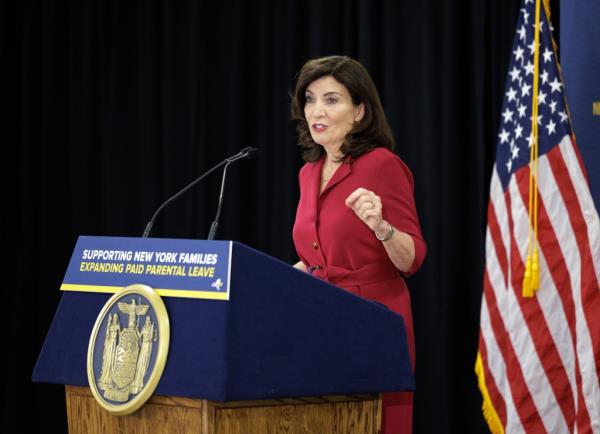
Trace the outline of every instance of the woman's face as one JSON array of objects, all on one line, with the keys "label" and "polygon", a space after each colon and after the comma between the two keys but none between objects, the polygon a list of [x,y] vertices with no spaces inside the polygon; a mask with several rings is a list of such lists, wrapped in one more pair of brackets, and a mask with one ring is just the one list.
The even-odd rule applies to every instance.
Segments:
[{"label": "woman's face", "polygon": [[304,112],[306,120],[309,126],[312,139],[317,143],[327,148],[339,148],[354,124],[362,119],[364,112],[364,104],[354,105],[349,92],[346,87],[331,76],[324,76],[310,83],[307,87],[305,93],[305,102]]}]

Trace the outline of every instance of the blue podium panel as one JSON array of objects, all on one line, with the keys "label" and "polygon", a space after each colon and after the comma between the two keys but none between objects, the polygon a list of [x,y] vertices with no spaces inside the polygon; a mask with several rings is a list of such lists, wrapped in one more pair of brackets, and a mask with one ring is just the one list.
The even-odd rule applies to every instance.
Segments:
[{"label": "blue podium panel", "polygon": [[[220,401],[410,390],[414,390],[414,380],[411,372],[402,317],[378,304],[367,301],[295,269],[285,263],[234,241],[232,248],[229,300],[218,300],[165,297],[164,301],[170,318],[171,328],[170,348],[166,366],[155,394],[192,397]],[[33,381],[87,386],[86,361],[88,342],[96,318],[111,294],[75,292],[64,292],[33,373]]]}]

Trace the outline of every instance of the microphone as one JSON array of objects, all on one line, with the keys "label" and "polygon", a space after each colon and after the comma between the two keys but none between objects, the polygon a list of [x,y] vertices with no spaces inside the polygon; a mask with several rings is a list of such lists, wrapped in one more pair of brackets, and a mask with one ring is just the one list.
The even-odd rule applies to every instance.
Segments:
[{"label": "microphone", "polygon": [[[169,204],[178,198],[210,174],[225,164],[227,166],[231,163],[243,158],[248,158],[259,149],[256,148],[246,147],[236,154],[227,158],[210,169],[196,179],[181,190],[166,200],[155,212],[150,220],[147,224],[143,233],[142,237],[147,238],[154,224],[154,222],[158,214]],[[223,194],[223,184],[221,188],[221,199]],[[219,202],[219,212],[220,210],[220,206],[221,202]],[[223,178],[223,182],[224,184],[224,176]]]},{"label": "microphone", "polygon": [[223,171],[222,181],[221,186],[218,205],[216,215],[214,220],[211,225],[207,239],[209,240],[213,240],[216,234],[217,229],[218,225],[218,221],[220,216],[222,203],[223,199],[225,182],[227,169],[230,164],[240,159],[246,158],[250,159],[259,150],[256,148],[248,147],[243,149],[236,155],[226,160],[227,162]]}]

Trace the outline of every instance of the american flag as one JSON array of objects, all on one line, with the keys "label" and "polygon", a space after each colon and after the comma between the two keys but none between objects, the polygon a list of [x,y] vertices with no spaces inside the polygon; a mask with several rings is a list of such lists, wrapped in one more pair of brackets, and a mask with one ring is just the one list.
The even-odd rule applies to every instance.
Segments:
[{"label": "american flag", "polygon": [[584,167],[574,140],[566,107],[562,80],[553,48],[549,24],[542,6],[540,19],[538,112],[539,150],[537,185],[538,197],[538,230],[537,245],[539,249],[540,285],[532,298],[522,297],[523,279],[529,243],[529,192],[531,132],[535,41],[535,0],[525,0],[520,11],[508,74],[497,143],[497,154],[491,180],[486,239],[486,259],[480,320],[479,348],[476,367],[484,403],[484,414],[492,432],[521,433],[600,433],[600,223],[589,189]]}]

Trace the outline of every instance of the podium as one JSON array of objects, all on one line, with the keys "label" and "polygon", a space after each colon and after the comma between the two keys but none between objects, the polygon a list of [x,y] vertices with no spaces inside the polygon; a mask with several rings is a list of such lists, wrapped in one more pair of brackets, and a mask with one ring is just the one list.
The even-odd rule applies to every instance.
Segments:
[{"label": "podium", "polygon": [[[171,323],[170,348],[165,368],[154,394],[137,413],[126,416],[113,416],[96,403],[89,389],[86,368],[88,341],[97,316],[112,294],[64,291],[33,373],[33,382],[65,384],[69,432],[186,433],[343,433],[377,433],[381,423],[381,392],[414,390],[402,316],[377,303],[370,302],[300,271],[274,258],[237,242],[230,242],[229,300],[163,297]],[[166,246],[178,240],[148,239],[147,242]],[[120,243],[144,242],[139,239],[118,238]],[[131,276],[131,283],[146,283],[141,276]],[[185,240],[200,247],[208,241]],[[111,237],[90,237],[100,240]]]}]

